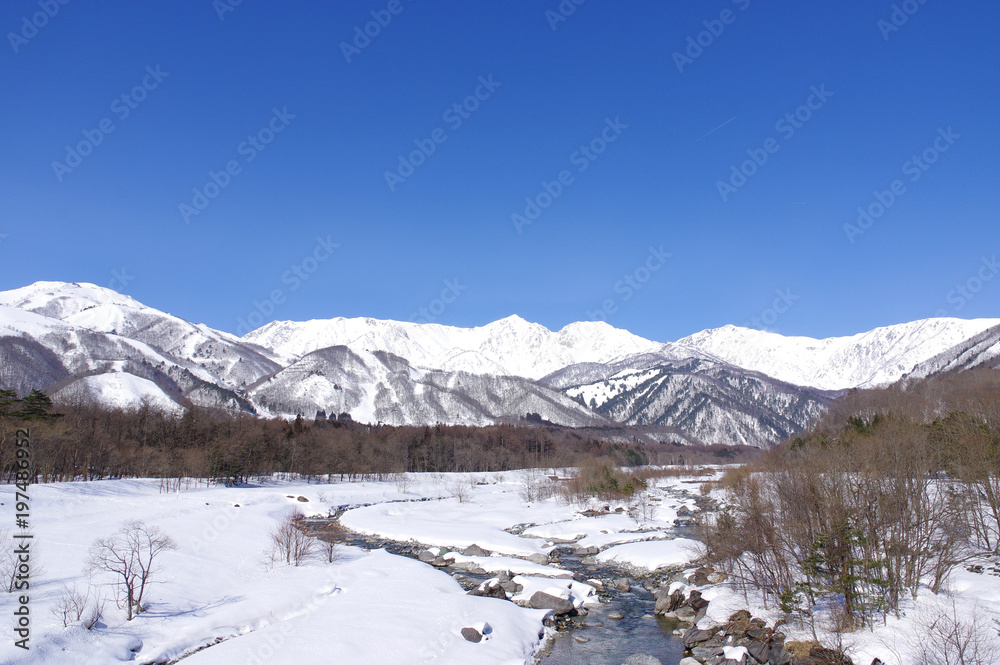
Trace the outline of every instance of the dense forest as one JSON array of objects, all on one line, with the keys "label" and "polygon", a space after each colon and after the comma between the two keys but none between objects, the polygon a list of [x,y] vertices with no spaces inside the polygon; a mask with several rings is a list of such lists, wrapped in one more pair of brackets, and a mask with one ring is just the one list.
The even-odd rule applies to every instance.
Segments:
[{"label": "dense forest", "polygon": [[[32,453],[30,471],[33,483],[130,477],[203,478],[228,484],[245,482],[278,473],[294,473],[315,480],[377,478],[401,472],[502,471],[519,468],[576,466],[597,458],[621,466],[742,461],[757,453],[756,449],[673,445],[649,446],[617,443],[601,438],[599,432],[558,427],[528,417],[522,426],[500,425],[485,427],[449,426],[373,426],[342,419],[266,419],[192,407],[178,418],[145,405],[129,411],[84,404],[52,404],[39,392],[20,400],[8,390],[0,402],[0,435],[10,441],[17,428],[30,428]],[[0,480],[11,483],[15,468],[13,445],[0,445]]]},{"label": "dense forest", "polygon": [[937,594],[954,568],[983,553],[1000,552],[1000,371],[974,370],[876,390],[854,391],[837,402],[809,432],[779,445],[748,466],[730,472],[725,479],[728,506],[705,531],[710,557],[740,584],[763,591],[768,599],[786,612],[809,616],[809,609],[825,599],[841,609],[840,624],[845,630],[883,620],[889,613],[899,614],[902,600],[925,589]]}]

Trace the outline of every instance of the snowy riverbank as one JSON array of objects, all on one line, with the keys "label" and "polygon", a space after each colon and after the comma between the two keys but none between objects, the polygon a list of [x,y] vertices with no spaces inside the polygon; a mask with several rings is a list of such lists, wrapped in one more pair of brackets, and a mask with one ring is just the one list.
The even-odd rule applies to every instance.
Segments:
[{"label": "snowy riverbank", "polygon": [[[519,571],[536,577],[550,568],[554,578],[565,572],[544,562],[555,543],[583,537],[605,549],[641,538],[663,538],[687,500],[677,497],[677,479],[662,479],[651,493],[654,503],[639,522],[622,512],[583,517],[581,508],[553,497],[540,501],[525,501],[526,475],[514,471],[506,474],[414,474],[409,483],[377,482],[317,484],[277,481],[253,487],[194,487],[164,494],[157,480],[125,480],[31,486],[35,559],[45,566],[31,581],[31,651],[15,648],[12,636],[0,645],[0,663],[103,665],[132,660],[139,663],[168,662],[186,655],[185,665],[240,663],[476,663],[508,665],[530,662],[545,639],[544,612],[467,594],[450,575],[418,561],[377,551],[342,546],[340,561],[332,565],[314,559],[301,567],[264,565],[269,529],[293,509],[308,515],[325,515],[337,505],[376,504],[347,511],[341,519],[351,529],[383,537],[454,548],[475,544],[493,554],[517,558]],[[89,631],[78,625],[64,626],[50,611],[67,585],[86,590],[87,578],[82,569],[93,539],[112,534],[125,519],[140,519],[162,528],[179,546],[161,556],[163,575],[149,593],[149,609],[129,623],[109,599],[102,622]],[[487,639],[475,644],[462,637],[461,628],[484,623],[492,628]],[[626,549],[615,561],[639,566],[655,564],[647,550],[631,557]],[[16,604],[12,594],[0,597],[0,611],[9,617]],[[1,486],[0,502],[12,507],[15,487]],[[525,524],[538,525],[523,537],[510,532]],[[664,555],[673,563],[679,548],[664,545]]]}]

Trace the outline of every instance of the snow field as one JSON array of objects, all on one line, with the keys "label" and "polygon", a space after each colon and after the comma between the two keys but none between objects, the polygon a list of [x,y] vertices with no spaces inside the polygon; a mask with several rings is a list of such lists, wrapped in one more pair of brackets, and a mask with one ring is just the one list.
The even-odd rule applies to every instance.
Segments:
[{"label": "snow field", "polygon": [[[545,611],[526,609],[502,600],[468,596],[449,574],[408,558],[342,546],[340,561],[330,566],[317,558],[300,567],[265,565],[269,529],[292,511],[324,516],[338,505],[378,504],[346,511],[343,521],[349,529],[451,549],[476,544],[494,553],[488,557],[447,556],[497,572],[510,569],[524,587],[524,600],[538,589],[572,599],[577,606],[596,602],[596,591],[587,584],[557,577],[566,571],[518,558],[550,551],[554,544],[540,535],[518,536],[504,530],[516,525],[536,524],[539,531],[564,534],[574,530],[609,541],[633,539],[641,526],[622,512],[596,518],[580,517],[581,506],[569,506],[554,498],[530,504],[520,499],[517,473],[500,474],[414,474],[407,492],[400,492],[392,481],[319,484],[275,480],[256,487],[187,486],[179,491],[161,493],[159,480],[118,480],[30,486],[35,562],[44,564],[31,580],[32,639],[29,653],[14,647],[12,638],[0,642],[0,663],[104,665],[126,661],[149,663],[184,658],[193,665],[353,663],[515,664],[529,662],[541,644]],[[161,554],[162,572],[147,595],[148,610],[129,623],[109,598],[102,623],[89,631],[77,625],[66,627],[50,612],[66,584],[85,592],[88,583],[83,568],[89,546],[96,537],[111,535],[126,519],[140,519],[172,536],[178,549]],[[475,645],[461,637],[461,628],[484,623],[493,628],[488,638]],[[448,494],[455,482],[469,483],[469,502],[462,503]],[[0,511],[13,506],[15,487],[0,485]],[[0,597],[0,613],[10,617],[16,598],[7,593]],[[659,531],[670,525],[652,522],[644,527]],[[664,496],[664,505],[679,505],[680,501]],[[92,590],[109,595],[110,587]]]}]

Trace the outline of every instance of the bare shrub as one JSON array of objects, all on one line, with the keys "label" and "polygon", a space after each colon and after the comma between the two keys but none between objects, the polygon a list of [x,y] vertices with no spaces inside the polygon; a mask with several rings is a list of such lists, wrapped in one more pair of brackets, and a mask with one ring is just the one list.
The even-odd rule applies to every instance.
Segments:
[{"label": "bare shrub", "polygon": [[622,469],[597,460],[591,460],[574,471],[567,483],[567,494],[577,502],[581,502],[591,498],[598,498],[607,501],[629,499],[638,492],[647,489],[647,480],[635,469]]},{"label": "bare shrub", "polygon": [[396,490],[400,493],[404,494],[409,492],[413,484],[413,478],[407,472],[395,473],[393,479],[395,484]]},{"label": "bare shrub", "polygon": [[111,579],[110,585],[115,589],[118,606],[125,608],[127,620],[132,620],[134,613],[144,611],[142,602],[158,571],[157,560],[164,551],[176,549],[175,542],[158,527],[150,526],[139,520],[125,521],[119,530],[110,536],[98,539],[91,545],[86,565],[87,572],[92,575],[104,575]]},{"label": "bare shrub", "polygon": [[645,524],[652,520],[655,513],[656,507],[652,502],[648,491],[644,490],[636,493],[628,510],[629,515],[632,519],[641,524]]},{"label": "bare shrub", "polygon": [[271,565],[282,563],[288,565],[299,566],[303,564],[313,551],[314,545],[314,539],[303,531],[300,524],[303,517],[300,513],[290,513],[280,520],[277,526],[273,527],[269,533],[270,542],[269,561]]},{"label": "bare shrub", "polygon": [[64,627],[68,626],[72,623],[82,621],[87,609],[90,598],[90,587],[88,587],[86,594],[80,592],[74,584],[71,588],[63,584],[63,589],[61,594],[54,605],[51,610],[54,616],[61,621]]},{"label": "bare shrub", "polygon": [[106,597],[101,594],[95,594],[94,601],[89,605],[85,614],[84,625],[87,630],[92,629],[103,617],[105,611],[106,601]]},{"label": "bare shrub", "polygon": [[521,472],[521,486],[518,490],[519,497],[526,503],[533,503],[547,499],[555,493],[556,489],[556,484],[538,469],[526,469]]},{"label": "bare shrub", "polygon": [[447,491],[461,503],[467,503],[471,496],[471,488],[468,482],[461,479],[457,479],[447,484]]},{"label": "bare shrub", "polygon": [[950,608],[941,610],[921,619],[918,623],[919,636],[915,642],[918,665],[991,665],[1000,661],[1000,647],[995,629],[986,622],[981,611],[973,610],[966,619],[961,617],[953,601]]}]

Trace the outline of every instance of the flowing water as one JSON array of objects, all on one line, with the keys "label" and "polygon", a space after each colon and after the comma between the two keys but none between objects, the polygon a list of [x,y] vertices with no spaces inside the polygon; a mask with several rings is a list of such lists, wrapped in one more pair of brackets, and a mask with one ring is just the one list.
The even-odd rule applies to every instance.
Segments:
[{"label": "flowing water", "polygon": [[[587,616],[560,618],[554,638],[538,655],[537,665],[621,665],[629,655],[644,653],[657,657],[664,665],[674,665],[681,660],[684,648],[678,636],[672,632],[679,627],[678,622],[654,615],[655,601],[651,592],[644,588],[639,580],[632,579],[630,592],[619,592],[608,586],[601,596],[604,601],[600,606],[588,608]],[[599,579],[608,582],[624,575],[615,567],[586,565],[569,547],[554,551],[560,566],[572,572],[575,580]],[[345,543],[368,549],[383,548],[392,553],[416,558],[422,548],[410,544],[350,533]],[[491,577],[445,568],[468,590]],[[620,612],[624,617],[616,620],[608,615]],[[317,526],[326,520],[314,520]]]}]

